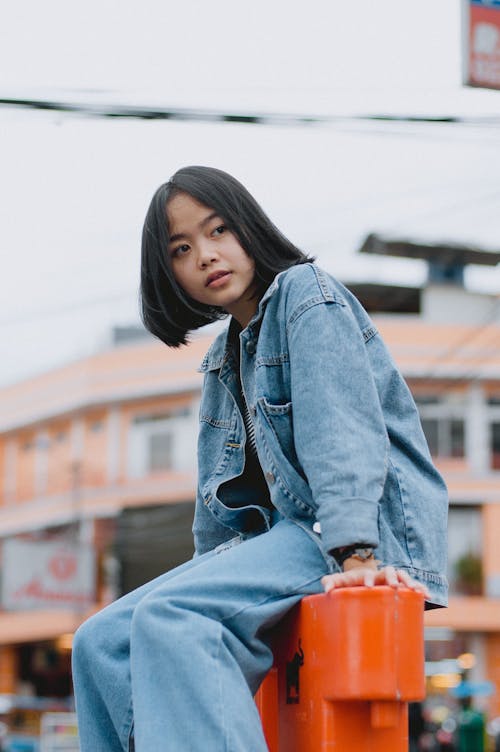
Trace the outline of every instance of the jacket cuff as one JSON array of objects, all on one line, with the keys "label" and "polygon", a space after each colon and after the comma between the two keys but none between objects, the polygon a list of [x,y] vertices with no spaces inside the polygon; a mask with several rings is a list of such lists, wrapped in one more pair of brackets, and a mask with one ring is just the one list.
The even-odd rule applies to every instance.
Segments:
[{"label": "jacket cuff", "polygon": [[321,537],[324,547],[328,551],[360,542],[375,548],[379,545],[378,517],[379,511],[379,505],[377,501],[360,498],[351,498],[340,501],[331,499],[320,503],[316,516],[321,528]]}]

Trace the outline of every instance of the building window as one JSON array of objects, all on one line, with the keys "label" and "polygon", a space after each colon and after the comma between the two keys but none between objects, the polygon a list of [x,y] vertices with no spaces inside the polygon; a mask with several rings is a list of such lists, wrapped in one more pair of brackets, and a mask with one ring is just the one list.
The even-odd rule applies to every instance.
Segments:
[{"label": "building window", "polygon": [[172,469],[173,459],[173,437],[171,432],[166,432],[162,433],[152,433],[149,437],[149,449],[148,453],[149,463],[149,471],[153,472]]},{"label": "building window", "polygon": [[192,471],[196,465],[196,419],[195,412],[187,408],[169,413],[142,414],[135,417],[130,425],[128,447],[128,473],[130,477],[143,477],[153,473],[169,471]]},{"label": "building window", "polygon": [[453,457],[460,458],[465,456],[465,428],[463,420],[455,419],[422,418],[421,421],[425,436],[432,456],[439,457]]},{"label": "building window", "polygon": [[494,422],[490,424],[490,449],[491,465],[491,469],[496,470],[500,470],[500,422]]},{"label": "building window", "polygon": [[455,420],[453,419],[449,421],[449,431],[450,453],[450,457],[465,457],[465,424],[463,420]]},{"label": "building window", "polygon": [[438,419],[422,418],[421,421],[422,426],[427,442],[430,452],[432,456],[437,456],[439,450],[438,427]]},{"label": "building window", "polygon": [[480,506],[457,506],[450,506],[448,525],[448,576],[451,592],[469,595],[478,595],[482,593],[483,584],[482,561],[482,522]]},{"label": "building window", "polygon": [[463,417],[463,406],[452,398],[449,402],[445,399],[440,400],[427,397],[421,398],[417,397],[416,400],[420,415],[422,427],[432,456],[437,457],[446,457],[461,458],[465,456],[465,423]]}]

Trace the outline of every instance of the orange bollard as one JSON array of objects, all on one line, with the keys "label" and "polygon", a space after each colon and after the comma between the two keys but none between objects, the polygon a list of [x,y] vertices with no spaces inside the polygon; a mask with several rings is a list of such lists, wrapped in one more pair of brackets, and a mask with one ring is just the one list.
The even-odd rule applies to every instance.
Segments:
[{"label": "orange bollard", "polygon": [[373,588],[359,587],[337,589],[327,594],[306,597],[278,626],[275,641],[275,664],[255,697],[270,752],[321,752],[327,750],[339,752],[408,752],[408,701],[422,700],[425,694],[423,624],[423,595],[407,589],[378,586]]}]

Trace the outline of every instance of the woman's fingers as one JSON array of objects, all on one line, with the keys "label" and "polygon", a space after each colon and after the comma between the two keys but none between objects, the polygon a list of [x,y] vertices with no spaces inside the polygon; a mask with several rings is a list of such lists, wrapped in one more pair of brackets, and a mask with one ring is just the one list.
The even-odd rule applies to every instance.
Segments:
[{"label": "woman's fingers", "polygon": [[391,566],[387,566],[379,570],[378,574],[381,575],[381,580],[379,584],[387,584],[393,587],[397,587],[399,581],[397,572],[395,568]]},{"label": "woman's fingers", "polygon": [[395,568],[391,566],[387,566],[377,570],[369,568],[361,567],[344,572],[327,575],[322,578],[322,583],[326,592],[336,588],[358,586],[362,586],[371,587],[379,585],[387,585],[393,587],[397,587],[403,585],[418,592],[422,592],[428,598],[429,594],[426,587],[412,578],[407,572]]},{"label": "woman's fingers", "polygon": [[346,572],[331,574],[322,578],[322,583],[326,592],[334,588],[343,587],[348,587],[362,585],[372,587],[376,582],[378,572],[374,569],[364,568],[359,567]]},{"label": "woman's fingers", "polygon": [[419,592],[422,592],[426,597],[430,597],[428,589],[421,583],[411,578],[407,572],[398,569],[398,575],[401,582],[406,586]]}]

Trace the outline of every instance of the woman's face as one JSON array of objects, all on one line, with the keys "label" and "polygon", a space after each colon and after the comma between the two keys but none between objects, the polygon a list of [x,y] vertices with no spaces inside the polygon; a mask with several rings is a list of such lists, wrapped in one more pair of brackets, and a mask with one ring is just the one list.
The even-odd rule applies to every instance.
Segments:
[{"label": "woman's face", "polygon": [[168,250],[175,279],[190,297],[201,303],[222,308],[236,318],[242,327],[246,326],[256,311],[258,302],[255,280],[255,262],[246,253],[233,233],[225,227],[223,219],[211,208],[198,202],[186,193],[177,193],[167,204],[167,214],[170,240]]}]

